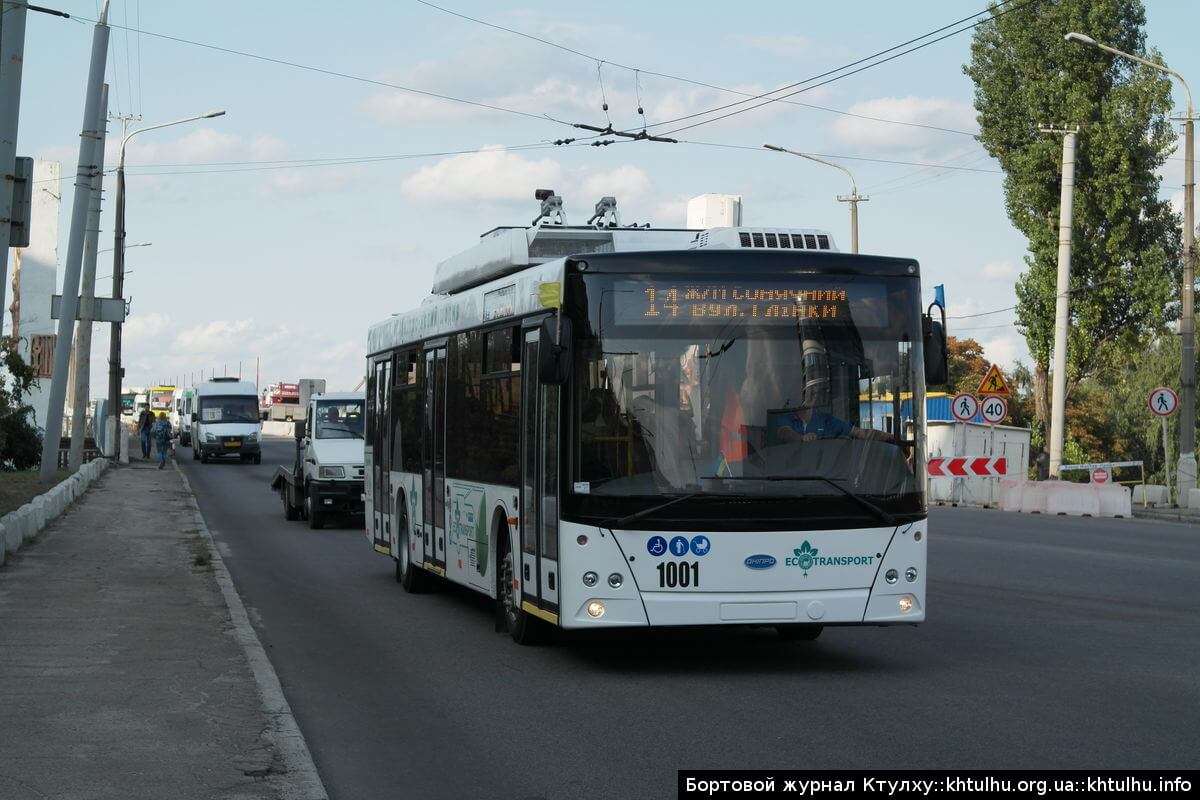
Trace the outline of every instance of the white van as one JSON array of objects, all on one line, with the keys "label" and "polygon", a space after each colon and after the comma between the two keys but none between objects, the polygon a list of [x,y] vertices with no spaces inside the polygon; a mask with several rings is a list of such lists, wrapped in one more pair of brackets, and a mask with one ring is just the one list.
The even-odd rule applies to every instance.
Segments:
[{"label": "white van", "polygon": [[254,384],[232,378],[214,378],[196,387],[192,420],[192,442],[193,458],[206,463],[210,458],[236,456],[243,460],[261,464],[261,423],[259,418],[258,395]]},{"label": "white van", "polygon": [[190,446],[191,438],[191,420],[195,405],[195,389],[191,387],[180,387],[175,389],[172,405],[172,409],[169,417],[173,436],[178,437],[182,446]]}]

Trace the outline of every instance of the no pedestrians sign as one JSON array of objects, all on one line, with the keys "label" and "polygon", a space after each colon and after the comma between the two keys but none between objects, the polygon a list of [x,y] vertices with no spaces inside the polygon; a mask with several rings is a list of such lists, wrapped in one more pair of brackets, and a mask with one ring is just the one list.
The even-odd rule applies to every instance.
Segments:
[{"label": "no pedestrians sign", "polygon": [[1169,387],[1160,387],[1151,391],[1147,400],[1150,410],[1155,414],[1164,418],[1172,416],[1178,408],[1179,404],[1178,395]]}]

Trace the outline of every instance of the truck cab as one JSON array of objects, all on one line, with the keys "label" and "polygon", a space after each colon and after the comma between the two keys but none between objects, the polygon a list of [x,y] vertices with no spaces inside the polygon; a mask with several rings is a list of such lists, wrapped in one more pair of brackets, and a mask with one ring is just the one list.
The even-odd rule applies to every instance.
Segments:
[{"label": "truck cab", "polygon": [[320,528],[325,516],[332,514],[363,514],[365,405],[365,392],[336,392],[312,395],[307,404],[303,434],[297,443],[300,461],[297,471],[303,477],[304,495],[304,512],[312,528]]}]

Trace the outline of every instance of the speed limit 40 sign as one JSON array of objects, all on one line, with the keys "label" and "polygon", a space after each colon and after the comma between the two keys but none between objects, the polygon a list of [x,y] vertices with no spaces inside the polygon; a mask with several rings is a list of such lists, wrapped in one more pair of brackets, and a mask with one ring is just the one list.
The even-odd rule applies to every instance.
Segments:
[{"label": "speed limit 40 sign", "polygon": [[997,424],[1003,421],[1007,415],[1007,403],[1003,398],[996,396],[986,396],[981,403],[981,412],[984,420],[991,424]]}]

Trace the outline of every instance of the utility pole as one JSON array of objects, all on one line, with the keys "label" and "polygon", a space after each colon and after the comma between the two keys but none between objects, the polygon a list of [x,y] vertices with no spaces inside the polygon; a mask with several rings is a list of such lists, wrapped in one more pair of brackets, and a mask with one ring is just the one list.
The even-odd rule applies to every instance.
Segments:
[{"label": "utility pole", "polygon": [[[96,264],[101,208],[108,95],[108,84],[102,86],[99,112],[96,123],[97,135],[95,142],[93,161],[96,166],[92,184],[87,226],[85,234],[79,324],[75,339],[74,372],[71,437],[68,465],[72,473],[82,467],[86,428],[86,413],[90,397],[90,364],[95,300]],[[93,425],[100,425],[101,421],[94,418]]]},{"label": "utility pole", "polygon": [[1180,326],[1182,359],[1181,370],[1181,411],[1179,433],[1180,440],[1177,471],[1177,502],[1180,507],[1189,507],[1189,491],[1197,486],[1197,461],[1195,455],[1196,375],[1194,298],[1194,282],[1195,278],[1194,155],[1193,107],[1190,92],[1184,83],[1188,98],[1185,125],[1185,168],[1184,189],[1185,213],[1183,237],[1184,257],[1181,297],[1182,313]]},{"label": "utility pole", "polygon": [[858,194],[855,187],[850,195],[838,195],[837,198],[839,202],[848,202],[850,206],[851,246],[851,253],[856,255],[859,251],[858,234],[858,217],[857,206],[858,202],[869,200],[869,197]]},{"label": "utility pole", "polygon": [[0,178],[0,239],[0,319],[6,305],[7,269],[11,224],[13,214],[12,199],[19,115],[26,17],[26,3],[4,0],[0,5],[0,88]]},{"label": "utility pole", "polygon": [[[109,362],[109,403],[112,410],[111,430],[107,431],[108,441],[117,442],[117,433],[120,428],[120,397],[124,371],[121,365],[122,325],[121,321],[115,321],[111,324]],[[124,261],[124,218],[125,210],[124,187],[124,170],[118,170],[116,178],[116,202],[114,216],[114,249],[112,277],[112,297],[123,301]],[[130,115],[115,118],[122,122],[122,143],[127,139],[129,122],[141,118]],[[113,460],[119,459],[119,446],[113,450]]]},{"label": "utility pole", "polygon": [[1068,327],[1069,323],[1069,286],[1070,278],[1075,159],[1079,127],[1055,128],[1040,125],[1039,131],[1063,136],[1062,174],[1059,225],[1059,242],[1053,361],[1053,381],[1050,437],[1049,473],[1052,480],[1060,476],[1064,438]]},{"label": "utility pole", "polygon": [[78,164],[57,334],[54,362],[40,468],[40,481],[51,484],[56,476],[72,340],[79,303],[79,287],[84,235],[92,182],[95,140],[100,134],[97,127],[110,29],[107,25],[108,0],[106,0],[95,26],[78,157]]}]

